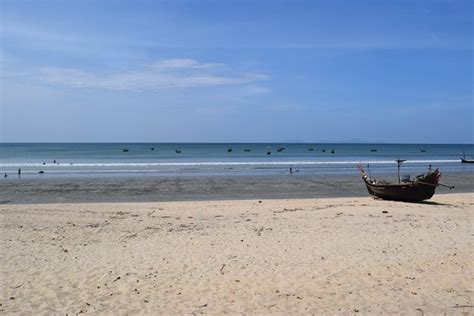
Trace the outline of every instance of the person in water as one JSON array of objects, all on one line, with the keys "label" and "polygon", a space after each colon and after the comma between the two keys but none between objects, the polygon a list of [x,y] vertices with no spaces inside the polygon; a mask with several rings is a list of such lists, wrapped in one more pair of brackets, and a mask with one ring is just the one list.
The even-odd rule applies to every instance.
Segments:
[{"label": "person in water", "polygon": [[5,171],[4,178],[7,178],[8,176],[6,172]]},{"label": "person in water", "polygon": [[20,178],[21,174],[21,168],[19,168],[18,171],[18,175]]}]

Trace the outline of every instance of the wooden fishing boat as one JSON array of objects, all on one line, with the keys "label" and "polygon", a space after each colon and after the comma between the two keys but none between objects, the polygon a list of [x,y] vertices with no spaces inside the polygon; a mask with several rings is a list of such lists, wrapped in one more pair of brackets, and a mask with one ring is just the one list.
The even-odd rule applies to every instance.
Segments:
[{"label": "wooden fishing boat", "polygon": [[[398,171],[398,183],[392,183],[384,181],[377,181],[370,179],[361,166],[359,166],[362,178],[370,195],[380,199],[412,202],[417,202],[429,199],[434,195],[436,187],[439,185],[439,179],[441,175],[439,170],[430,171],[426,174],[418,175],[414,180],[404,179],[401,183]],[[404,160],[397,160],[398,169]],[[448,187],[452,189],[454,187]]]}]

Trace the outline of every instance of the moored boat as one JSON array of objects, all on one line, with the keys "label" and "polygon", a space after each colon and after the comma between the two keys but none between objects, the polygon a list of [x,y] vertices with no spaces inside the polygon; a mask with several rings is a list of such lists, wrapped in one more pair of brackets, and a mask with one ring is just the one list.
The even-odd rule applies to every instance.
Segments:
[{"label": "moored boat", "polygon": [[[364,182],[370,195],[379,198],[387,200],[391,200],[411,202],[417,202],[429,199],[434,195],[436,187],[439,185],[439,181],[441,174],[439,170],[429,171],[428,173],[416,176],[414,180],[407,178],[400,182],[400,177],[398,171],[398,183],[394,183],[383,181],[378,181],[371,179],[365,172],[363,168],[359,164],[359,170],[361,171],[361,175]],[[397,160],[399,170],[401,163],[405,160]],[[454,187],[448,187],[452,189]]]}]

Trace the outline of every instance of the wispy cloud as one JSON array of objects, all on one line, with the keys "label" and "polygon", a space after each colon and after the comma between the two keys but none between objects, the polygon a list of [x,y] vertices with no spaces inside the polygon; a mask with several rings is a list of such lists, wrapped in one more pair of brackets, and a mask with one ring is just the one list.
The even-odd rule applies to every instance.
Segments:
[{"label": "wispy cloud", "polygon": [[244,95],[260,95],[269,93],[271,90],[271,89],[265,86],[255,85],[251,85],[247,86],[244,92]]},{"label": "wispy cloud", "polygon": [[[407,31],[403,29],[381,31],[360,29],[356,26],[342,29],[326,26],[334,31],[330,33],[307,33],[307,30],[284,33],[277,36],[266,36],[279,30],[269,31],[256,25],[250,34],[240,37],[240,35],[221,37],[219,32],[213,30],[205,37],[192,27],[187,27],[185,31],[178,29],[168,34],[159,31],[165,28],[153,23],[146,24],[146,28],[150,30],[146,32],[132,24],[122,28],[120,32],[115,32],[110,29],[97,28],[93,31],[76,23],[69,24],[62,21],[63,28],[48,23],[40,24],[6,17],[2,17],[0,36],[3,46],[11,51],[30,52],[45,54],[53,53],[66,58],[74,57],[86,58],[90,60],[99,60],[104,63],[127,60],[131,58],[146,60],[150,51],[162,49],[183,49],[196,48],[213,50],[217,48],[234,49],[248,48],[253,49],[323,49],[334,50],[401,49],[438,48],[463,49],[472,49],[470,40],[456,33],[442,32],[436,28]],[[211,63],[198,63],[192,59],[170,59],[151,66],[161,70],[182,68],[203,69],[215,68],[223,65]],[[227,26],[231,31],[239,28],[231,24]],[[250,33],[245,31],[239,31],[239,35]]]},{"label": "wispy cloud", "polygon": [[168,60],[163,60],[156,63],[152,65],[153,68],[160,69],[207,69],[221,67],[225,65],[218,63],[202,63],[196,60],[192,59],[166,59]]},{"label": "wispy cloud", "polygon": [[23,52],[32,52],[44,54],[54,53],[64,57],[78,56],[105,61],[111,57],[136,58],[144,54],[144,50],[159,47],[159,45],[156,41],[129,35],[119,34],[97,30],[96,33],[81,29],[79,31],[66,28],[62,29],[58,27],[47,27],[14,21],[10,19],[6,19],[0,22],[0,40],[4,49]]},{"label": "wispy cloud", "polygon": [[73,68],[66,68],[48,67],[40,69],[38,79],[42,82],[52,85],[65,86],[80,88],[109,89],[112,90],[145,90],[179,88],[208,87],[219,86],[244,85],[271,79],[268,75],[260,73],[239,73],[217,69],[224,65],[216,63],[202,63],[193,59],[169,59],[167,60],[162,60],[137,70],[108,74],[101,74]]}]

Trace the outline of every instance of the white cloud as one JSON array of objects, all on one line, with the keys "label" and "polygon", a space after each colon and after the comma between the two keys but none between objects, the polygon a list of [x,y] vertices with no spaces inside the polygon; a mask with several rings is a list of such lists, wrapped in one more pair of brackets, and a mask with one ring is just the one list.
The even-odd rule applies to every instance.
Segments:
[{"label": "white cloud", "polygon": [[119,90],[145,90],[179,88],[207,87],[220,86],[243,85],[269,80],[270,76],[259,73],[236,73],[215,69],[224,65],[213,63],[202,63],[193,59],[170,59],[163,60],[138,70],[119,73],[107,74],[100,74],[72,68],[63,68],[49,67],[40,69],[39,80],[51,85],[84,88]]}]

